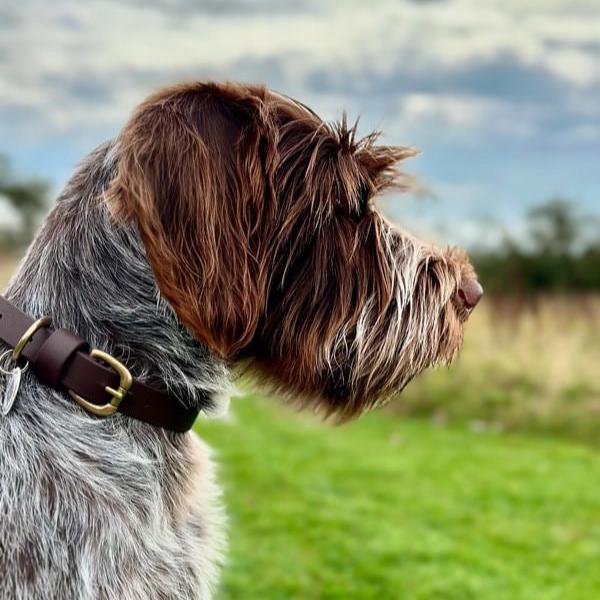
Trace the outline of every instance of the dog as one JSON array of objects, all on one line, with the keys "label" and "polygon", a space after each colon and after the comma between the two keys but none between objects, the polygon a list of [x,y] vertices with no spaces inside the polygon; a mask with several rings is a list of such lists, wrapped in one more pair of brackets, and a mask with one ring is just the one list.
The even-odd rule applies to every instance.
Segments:
[{"label": "dog", "polygon": [[[389,223],[373,205],[378,194],[403,181],[397,164],[414,154],[410,148],[378,145],[376,133],[359,140],[354,126],[326,123],[302,103],[258,85],[192,83],[161,90],[141,104],[116,139],[100,147],[82,162],[44,223],[5,293],[8,300],[31,316],[51,315],[54,326],[68,329],[122,362],[139,381],[161,388],[186,405],[209,414],[221,409],[234,369],[240,364],[285,398],[344,422],[398,394],[424,368],[451,361],[462,343],[464,324],[483,292],[466,254],[456,249],[442,250],[419,240]],[[194,433],[178,433],[120,414],[102,418],[89,413],[62,390],[43,385],[32,372],[24,372],[13,407],[0,421],[0,597],[19,599],[210,599],[216,588],[225,550],[225,519],[208,449]]]}]

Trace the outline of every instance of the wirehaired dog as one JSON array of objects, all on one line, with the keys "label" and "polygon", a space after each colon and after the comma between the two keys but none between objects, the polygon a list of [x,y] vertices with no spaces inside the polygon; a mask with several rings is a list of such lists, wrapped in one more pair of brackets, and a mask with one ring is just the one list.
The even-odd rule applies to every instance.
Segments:
[{"label": "wirehaired dog", "polygon": [[[244,363],[289,398],[343,420],[384,402],[426,367],[451,360],[461,343],[464,323],[482,292],[465,254],[456,250],[441,250],[418,240],[389,224],[373,206],[374,196],[399,182],[397,163],[413,154],[410,149],[377,145],[376,134],[358,141],[354,127],[327,124],[302,104],[259,86],[196,83],[163,90],[142,103],[116,140],[95,151],[83,162],[55,205],[6,292],[7,299],[32,316],[50,315],[57,326],[69,329],[124,362],[138,380],[161,387],[187,404],[207,412],[216,409],[228,385],[230,366]],[[0,422],[0,598],[208,599],[215,587],[223,550],[223,517],[208,450],[195,435],[170,432],[117,413],[104,419],[88,414],[64,392],[44,386],[30,372],[23,378],[14,407]]]}]

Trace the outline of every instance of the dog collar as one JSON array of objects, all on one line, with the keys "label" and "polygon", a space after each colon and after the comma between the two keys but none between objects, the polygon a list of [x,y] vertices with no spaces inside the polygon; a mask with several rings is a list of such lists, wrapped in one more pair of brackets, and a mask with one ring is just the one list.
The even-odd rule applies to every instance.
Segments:
[{"label": "dog collar", "polygon": [[179,432],[189,431],[198,415],[198,409],[186,406],[175,397],[136,380],[124,364],[109,354],[96,349],[89,350],[89,344],[79,336],[65,329],[52,329],[50,318],[32,319],[0,295],[0,339],[13,348],[2,355],[11,357],[14,362],[25,360],[41,382],[55,389],[68,392],[71,397],[88,412],[101,417],[106,417],[118,412],[158,427]]}]

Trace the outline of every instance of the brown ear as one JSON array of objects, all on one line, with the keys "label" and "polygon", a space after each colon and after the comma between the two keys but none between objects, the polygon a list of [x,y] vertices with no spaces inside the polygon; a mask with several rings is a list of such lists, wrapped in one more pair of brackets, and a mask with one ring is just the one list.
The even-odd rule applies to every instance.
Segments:
[{"label": "brown ear", "polygon": [[119,158],[117,175],[108,192],[109,199],[119,214],[133,218],[136,222],[161,293],[171,304],[184,324],[216,355],[228,359],[249,342],[253,335],[264,303],[266,274],[261,262],[263,234],[259,230],[272,206],[271,180],[274,158],[268,154],[274,143],[264,143],[273,134],[263,103],[264,89],[231,85],[196,84],[164,90],[141,105],[121,134],[118,146]]},{"label": "brown ear", "polygon": [[414,157],[418,152],[408,147],[377,145],[376,142],[379,138],[380,132],[374,132],[358,142],[355,155],[361,166],[367,183],[368,181],[370,196],[390,187],[404,187],[406,176],[398,168],[398,163],[408,158]]}]

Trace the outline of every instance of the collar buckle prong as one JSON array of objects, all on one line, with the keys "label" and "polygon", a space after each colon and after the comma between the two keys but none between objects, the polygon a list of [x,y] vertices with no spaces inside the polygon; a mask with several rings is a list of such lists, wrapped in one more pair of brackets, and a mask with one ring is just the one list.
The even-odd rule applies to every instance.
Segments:
[{"label": "collar buckle prong", "polygon": [[98,349],[94,349],[90,352],[90,356],[99,360],[107,364],[115,370],[120,377],[119,386],[116,390],[108,386],[105,387],[106,392],[112,396],[112,400],[108,403],[103,405],[98,405],[90,402],[72,391],[69,391],[70,396],[87,411],[98,416],[109,416],[115,413],[132,385],[133,379],[129,370],[121,362],[110,355]]}]

